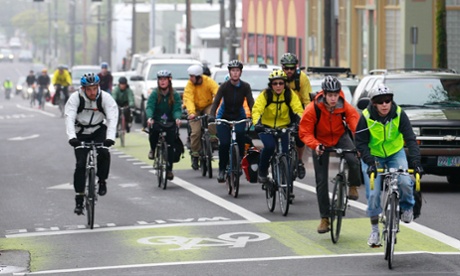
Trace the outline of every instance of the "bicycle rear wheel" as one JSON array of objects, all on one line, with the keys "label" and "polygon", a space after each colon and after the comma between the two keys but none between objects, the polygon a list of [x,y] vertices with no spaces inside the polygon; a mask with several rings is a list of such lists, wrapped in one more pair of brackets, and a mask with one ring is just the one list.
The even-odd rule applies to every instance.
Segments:
[{"label": "bicycle rear wheel", "polygon": [[211,143],[209,139],[209,135],[207,135],[205,139],[206,148],[205,152],[206,156],[206,163],[208,174],[208,178],[212,178],[213,177],[212,166],[212,157],[213,159],[212,147]]},{"label": "bicycle rear wheel", "polygon": [[203,177],[206,176],[207,172],[207,165],[206,154],[207,150],[206,146],[206,141],[204,137],[202,137],[201,140],[201,144],[200,157],[199,157],[201,173]]},{"label": "bicycle rear wheel", "polygon": [[94,226],[95,206],[96,195],[95,190],[96,190],[95,183],[95,176],[96,176],[94,168],[90,168],[88,171],[87,178],[88,183],[86,192],[85,193],[85,202],[87,214],[87,223],[91,230]]},{"label": "bicycle rear wheel", "polygon": [[280,209],[284,217],[288,214],[290,202],[290,192],[292,188],[292,181],[290,176],[289,167],[286,156],[283,155],[279,160],[278,169],[277,175],[275,179],[275,183],[277,183],[278,189],[278,193],[280,204]]},{"label": "bicycle rear wheel", "polygon": [[[297,149],[296,151],[295,145],[291,145],[291,146],[289,150],[289,160],[291,176],[292,181],[294,181],[297,177],[297,172],[298,156]],[[290,192],[292,193],[293,191],[291,190]]]},{"label": "bicycle rear wheel", "polygon": [[168,146],[166,142],[163,142],[162,145],[162,151],[161,176],[161,183],[160,183],[163,189],[165,190],[167,186],[167,171],[168,153]]},{"label": "bicycle rear wheel", "polygon": [[163,160],[162,160],[164,156],[162,152],[162,145],[160,144],[159,143],[156,147],[156,153],[155,151],[156,156],[154,164],[154,169],[156,174],[158,187],[161,187],[163,174],[163,167],[162,169]]},{"label": "bicycle rear wheel", "polygon": [[397,214],[396,216],[397,208],[397,198],[395,193],[392,193],[390,196],[389,202],[385,211],[386,213],[385,229],[386,233],[385,246],[385,258],[388,262],[389,269],[392,269],[392,266],[394,254],[394,248],[396,240],[397,224]]},{"label": "bicycle rear wheel", "polygon": [[232,194],[234,198],[238,197],[239,191],[239,182],[240,176],[239,172],[240,168],[240,164],[239,149],[237,144],[234,144],[231,149],[232,150],[231,171],[230,175],[231,181],[232,190]]},{"label": "bicycle rear wheel", "polygon": [[346,204],[346,194],[345,187],[344,178],[342,174],[338,174],[335,179],[332,197],[330,206],[331,210],[330,209],[331,229],[331,239],[333,243],[337,243],[339,239],[340,235],[342,219],[345,212]]}]

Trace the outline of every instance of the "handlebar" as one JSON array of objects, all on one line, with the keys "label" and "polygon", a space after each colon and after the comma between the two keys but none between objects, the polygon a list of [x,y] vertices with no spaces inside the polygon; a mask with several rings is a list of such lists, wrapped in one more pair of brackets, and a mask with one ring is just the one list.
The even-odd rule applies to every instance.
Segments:
[{"label": "handlebar", "polygon": [[[400,169],[390,168],[388,169],[381,168],[377,169],[377,172],[382,175],[394,174],[396,173],[400,174],[407,173],[412,174],[416,171],[413,169]],[[415,177],[416,183],[415,182],[416,187],[416,191],[420,191],[420,175],[419,173],[415,173]],[[374,189],[374,185],[375,177],[374,173],[371,173],[370,178],[370,189],[372,190]]]},{"label": "handlebar", "polygon": [[86,142],[82,141],[80,146],[75,147],[75,149],[86,148],[92,148],[90,147],[95,146],[97,148],[102,148],[109,149],[109,147],[105,147],[102,142],[97,142],[99,143],[93,142]]},{"label": "handlebar", "polygon": [[246,118],[241,120],[235,121],[231,121],[224,119],[216,119],[216,124],[219,124],[224,123],[230,125],[236,125],[242,123],[246,123],[251,121],[252,120]]}]

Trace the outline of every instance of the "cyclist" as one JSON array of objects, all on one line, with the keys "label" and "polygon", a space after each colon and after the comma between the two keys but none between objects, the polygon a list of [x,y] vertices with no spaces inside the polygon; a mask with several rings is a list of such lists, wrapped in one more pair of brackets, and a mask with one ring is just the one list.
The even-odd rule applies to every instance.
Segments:
[{"label": "cyclist", "polygon": [[173,146],[176,136],[177,127],[179,127],[181,122],[180,120],[182,113],[181,107],[182,103],[180,96],[172,86],[172,75],[170,71],[166,70],[161,70],[157,72],[157,88],[154,88],[148,99],[146,110],[146,114],[148,119],[147,123],[151,130],[149,133],[150,151],[148,157],[150,159],[154,159],[156,146],[159,138],[160,131],[166,131],[166,141],[168,145],[167,177],[168,181],[174,179],[174,174],[172,173],[173,165],[172,159],[173,155]]},{"label": "cyclist", "polygon": [[[240,120],[246,118],[246,112],[242,104],[247,100],[249,108],[252,108],[254,101],[250,84],[240,79],[242,73],[243,65],[239,60],[231,60],[228,65],[230,79],[222,84],[221,84],[212,104],[209,120],[212,123],[215,119],[216,111],[222,99],[224,100],[221,107],[219,110],[218,118],[234,121]],[[225,124],[221,124],[216,127],[219,141],[219,167],[218,182],[225,182],[225,171],[229,158],[229,151],[231,140],[231,127]],[[236,132],[236,138],[239,146],[240,156],[243,156],[245,144],[245,124],[239,124],[235,126]]]},{"label": "cyclist", "polygon": [[[183,97],[185,107],[188,113],[188,119],[192,120],[197,116],[210,113],[213,99],[216,94],[219,87],[217,83],[211,78],[203,74],[203,67],[197,64],[195,65],[191,65],[188,69],[189,79],[184,90]],[[194,170],[198,170],[198,159],[201,146],[200,140],[201,134],[201,121],[190,121],[189,125],[191,130],[190,139],[192,162],[192,167]],[[212,144],[218,142],[216,135],[216,128],[214,124],[208,127]]]},{"label": "cyclist", "polygon": [[[329,154],[324,152],[324,147],[336,147],[350,149],[355,148],[350,131],[354,133],[359,116],[356,110],[346,101],[342,90],[340,81],[336,77],[330,76],[326,76],[321,85],[322,89],[317,95],[312,103],[308,105],[301,120],[299,127],[299,135],[302,140],[308,147],[312,149],[312,156],[315,173],[317,197],[321,219],[317,232],[321,234],[329,231],[330,203],[328,193],[328,176]],[[355,154],[348,153],[344,156],[349,168],[348,182],[350,183],[349,192],[349,199],[353,200],[357,200],[359,196],[357,188],[361,183],[359,160]],[[344,119],[348,129],[344,125]]]},{"label": "cyclist", "polygon": [[[268,180],[268,169],[271,156],[275,153],[276,139],[272,134],[264,133],[264,127],[275,128],[282,128],[287,127],[293,123],[299,123],[303,111],[301,103],[297,95],[289,87],[287,83],[287,77],[283,70],[275,70],[269,74],[269,82],[268,86],[257,98],[252,109],[252,119],[255,126],[255,130],[263,144],[263,148],[260,156],[258,178],[259,182],[265,184]],[[288,152],[289,138],[286,132],[282,137],[282,152]]]},{"label": "cyclist", "polygon": [[36,79],[36,77],[33,70],[31,70],[30,69],[29,74],[26,78],[26,82],[28,86],[29,87],[33,87],[31,86],[35,85]]},{"label": "cyclist", "polygon": [[13,87],[13,85],[12,81],[7,78],[3,83],[3,87],[5,92],[5,97],[6,99],[10,99],[11,92]]},{"label": "cyclist", "polygon": [[[310,102],[310,93],[312,92],[312,88],[309,79],[305,73],[298,68],[298,59],[296,55],[291,53],[286,53],[282,55],[280,62],[283,70],[287,76],[287,80],[288,84],[292,91],[296,93],[300,100],[304,109]],[[303,156],[305,145],[299,137],[299,136],[296,137],[296,144],[298,156],[298,166],[297,170],[299,179],[304,179],[306,172],[303,161]]]},{"label": "cyclist", "polygon": [[117,87],[113,90],[112,96],[115,100],[120,108],[123,107],[130,107],[124,109],[124,112],[127,124],[126,125],[126,130],[129,134],[130,130],[130,125],[132,121],[131,111],[130,108],[134,108],[135,106],[134,100],[134,96],[133,92],[129,86],[127,80],[127,78],[123,76],[119,78]]},{"label": "cyclist", "polygon": [[[89,142],[103,143],[105,147],[112,147],[115,143],[115,138],[118,116],[118,108],[114,99],[106,92],[101,90],[99,86],[100,81],[98,76],[91,73],[83,75],[80,81],[81,85],[80,91],[72,94],[65,106],[66,126],[66,130],[70,145],[74,147],[80,146],[82,141]],[[89,150],[83,148],[75,149],[76,162],[76,166],[74,174],[74,189],[76,193],[76,206],[74,212],[79,215],[83,213],[83,200],[85,185],[86,161]],[[101,197],[107,193],[106,180],[108,178],[110,166],[110,154],[107,148],[98,148],[97,163],[97,172],[99,187],[98,193]]]},{"label": "cyclist", "polygon": [[[43,94],[44,89],[48,89],[51,81],[50,82],[50,78],[47,73],[47,69],[45,68],[43,69],[42,69],[41,73],[38,77],[36,81],[38,85],[38,93],[39,105],[41,105],[41,102]],[[45,95],[45,97],[49,97],[49,91],[47,91],[47,95]]]},{"label": "cyclist", "polygon": [[[364,109],[358,123],[356,131],[356,145],[361,155],[364,180],[366,187],[366,194],[368,205],[366,213],[370,218],[372,231],[368,239],[368,245],[372,247],[380,245],[380,236],[378,224],[378,217],[382,210],[380,202],[381,184],[381,178],[377,173],[377,168],[383,168],[386,166],[390,168],[400,168],[407,169],[408,167],[404,145],[408,148],[409,159],[415,171],[421,175],[423,171],[421,164],[420,152],[413,129],[406,113],[393,100],[393,93],[385,84],[380,84],[370,92],[369,97],[371,102],[366,109]],[[401,175],[399,188],[400,194],[400,198],[401,220],[407,223],[411,222],[413,218],[413,207],[415,202],[413,194],[413,183],[409,175]],[[372,172],[376,176],[374,189],[370,191],[369,176]]]},{"label": "cyclist", "polygon": [[98,76],[100,79],[100,88],[104,91],[109,92],[107,93],[112,93],[113,77],[111,73],[108,69],[108,67],[109,67],[107,62],[102,62],[101,65],[101,70],[98,74]]},{"label": "cyclist", "polygon": [[59,92],[61,88],[65,96],[65,101],[66,103],[69,97],[68,91],[68,87],[72,84],[72,79],[70,74],[65,65],[59,65],[57,70],[53,73],[53,77],[51,81],[55,88],[55,95],[53,99],[54,103],[57,103],[59,98]]}]

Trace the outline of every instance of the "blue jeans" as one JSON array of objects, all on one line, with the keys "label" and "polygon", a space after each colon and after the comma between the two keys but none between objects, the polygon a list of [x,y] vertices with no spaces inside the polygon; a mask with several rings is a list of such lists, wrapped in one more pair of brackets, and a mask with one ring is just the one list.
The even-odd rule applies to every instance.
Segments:
[{"label": "blue jeans", "polygon": [[[268,174],[269,162],[275,151],[277,140],[274,135],[265,133],[258,133],[259,137],[263,144],[263,148],[261,152],[259,164],[259,173],[265,176]],[[288,149],[289,142],[289,138],[288,133],[283,133],[281,140],[282,148],[282,152],[287,153]]]},{"label": "blue jeans", "polygon": [[[231,141],[231,126],[224,124],[220,124],[216,126],[217,131],[217,135],[219,139],[219,170],[223,171],[226,169],[229,159],[229,152]],[[235,126],[236,140],[238,144],[239,149],[240,161],[243,157],[245,142],[245,124],[241,123],[236,125]]]},{"label": "blue jeans", "polygon": [[[370,190],[370,181],[367,172],[368,165],[362,162],[362,168],[366,190],[366,196],[368,204],[367,211],[366,210],[367,216],[372,217],[378,216],[382,212],[381,201],[381,193],[382,177],[378,174],[374,182],[374,189]],[[414,183],[409,175],[399,175],[400,206],[401,210],[408,210],[413,208],[415,202],[413,194],[413,187]],[[385,166],[388,168],[400,168],[407,169],[408,165],[404,149],[402,149],[393,155],[386,158],[382,158],[376,157],[377,165],[378,168],[384,168]]]}]

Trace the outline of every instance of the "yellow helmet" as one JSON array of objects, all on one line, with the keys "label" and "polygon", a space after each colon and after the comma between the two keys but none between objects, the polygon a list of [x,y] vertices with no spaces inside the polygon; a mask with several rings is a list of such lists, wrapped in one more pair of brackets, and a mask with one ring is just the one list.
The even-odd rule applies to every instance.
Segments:
[{"label": "yellow helmet", "polygon": [[281,70],[274,70],[274,71],[270,73],[269,78],[270,81],[277,79],[287,80],[287,76],[286,74],[283,70],[279,69]]}]

